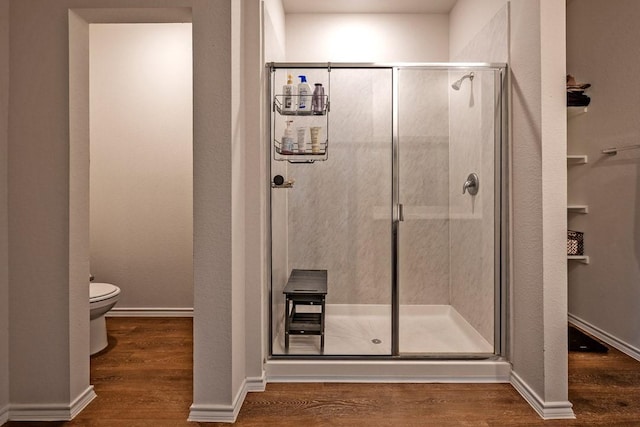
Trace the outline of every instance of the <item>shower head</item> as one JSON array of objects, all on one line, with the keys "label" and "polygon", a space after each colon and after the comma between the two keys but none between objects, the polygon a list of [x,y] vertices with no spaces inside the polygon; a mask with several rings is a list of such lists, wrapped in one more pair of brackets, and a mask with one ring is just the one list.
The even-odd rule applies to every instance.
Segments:
[{"label": "shower head", "polygon": [[459,90],[464,79],[469,78],[471,82],[472,81],[473,81],[474,76],[474,72],[470,72],[462,77],[458,80],[454,82],[451,86],[454,90],[458,91]]}]

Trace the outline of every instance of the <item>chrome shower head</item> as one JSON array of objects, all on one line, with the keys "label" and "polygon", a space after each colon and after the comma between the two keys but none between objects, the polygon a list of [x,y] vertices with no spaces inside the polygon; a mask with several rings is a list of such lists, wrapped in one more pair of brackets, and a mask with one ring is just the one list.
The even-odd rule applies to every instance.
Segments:
[{"label": "chrome shower head", "polygon": [[454,82],[451,86],[454,90],[458,91],[459,90],[464,79],[469,78],[472,82],[474,78],[474,72],[470,72],[470,73],[465,75],[458,80]]}]

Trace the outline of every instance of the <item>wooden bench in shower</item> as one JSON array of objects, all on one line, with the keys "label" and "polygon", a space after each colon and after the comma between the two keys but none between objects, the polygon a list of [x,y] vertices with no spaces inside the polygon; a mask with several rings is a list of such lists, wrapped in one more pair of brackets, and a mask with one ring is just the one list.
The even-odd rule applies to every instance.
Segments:
[{"label": "wooden bench in shower", "polygon": [[[325,300],[327,292],[327,270],[309,270],[293,269],[283,292],[285,295],[285,349],[289,349],[289,339],[290,335],[320,335],[320,345],[322,352],[324,348],[325,314]],[[319,306],[319,312],[299,311],[299,306]]]}]

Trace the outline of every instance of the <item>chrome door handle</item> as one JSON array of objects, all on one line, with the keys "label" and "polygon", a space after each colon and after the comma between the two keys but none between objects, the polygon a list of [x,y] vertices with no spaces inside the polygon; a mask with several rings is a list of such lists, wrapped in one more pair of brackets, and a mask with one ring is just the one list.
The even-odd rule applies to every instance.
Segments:
[{"label": "chrome door handle", "polygon": [[467,190],[470,195],[475,195],[478,193],[479,187],[479,178],[477,174],[476,173],[473,173],[469,174],[466,181],[464,183],[462,192],[464,195]]}]

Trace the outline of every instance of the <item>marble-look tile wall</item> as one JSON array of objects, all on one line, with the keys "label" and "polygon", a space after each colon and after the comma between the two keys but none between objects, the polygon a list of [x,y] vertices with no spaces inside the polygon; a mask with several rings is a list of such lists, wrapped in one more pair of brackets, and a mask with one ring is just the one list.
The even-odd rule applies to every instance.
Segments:
[{"label": "marble-look tile wall", "polygon": [[[473,82],[465,81],[459,91],[451,91],[451,98],[450,191],[451,251],[450,255],[451,271],[451,303],[489,342],[493,342],[494,308],[494,172],[494,98],[493,71],[476,71]],[[463,184],[470,173],[477,173],[480,182],[479,191],[475,196],[462,193]],[[452,80],[459,78],[463,73],[452,73]]]},{"label": "marble-look tile wall", "polygon": [[399,159],[399,201],[404,207],[404,222],[400,222],[399,241],[400,304],[449,304],[449,220],[448,215],[449,193],[449,151],[448,72],[443,70],[401,69],[399,73],[398,103]]},{"label": "marble-look tile wall", "polygon": [[[451,305],[490,343],[494,343],[495,301],[495,244],[495,202],[494,181],[496,172],[494,135],[501,130],[494,127],[497,101],[493,71],[476,72],[473,84],[466,80],[459,91],[450,90],[450,161],[451,271]],[[474,61],[507,63],[508,57],[508,7],[504,6],[455,60],[462,62]],[[476,172],[480,179],[480,191],[476,197],[462,196],[462,184],[470,172]],[[462,72],[451,72],[451,82],[462,76]]]},{"label": "marble-look tile wall", "polygon": [[[453,93],[449,84],[459,77],[459,71],[401,69],[399,81],[399,159],[400,201],[404,206],[405,221],[400,225],[400,304],[454,304],[491,343],[493,339],[493,104],[493,73],[477,73],[472,87],[468,80],[460,91]],[[390,70],[335,70],[331,71],[331,111],[329,117],[329,159],[311,164],[274,163],[277,170],[295,181],[293,190],[274,190],[274,294],[274,300],[280,300],[288,271],[294,268],[327,269],[329,278],[328,302],[343,304],[390,304],[391,298],[392,84]],[[482,192],[475,198],[461,195],[463,179],[471,171],[480,174]],[[308,80],[326,82],[326,71],[313,70]],[[319,118],[295,118],[296,125],[310,119],[316,125]],[[284,129],[283,120],[276,124],[276,135]]]},{"label": "marble-look tile wall", "polygon": [[[329,159],[311,164],[293,164],[274,162],[278,171],[286,164],[286,177],[295,180],[294,189],[275,191],[273,196],[274,299],[278,301],[286,281],[285,272],[295,268],[328,269],[329,285],[328,302],[344,304],[391,304],[392,126],[392,93],[391,70],[335,69],[331,71],[331,109],[329,117]],[[404,69],[399,74],[399,158],[400,202],[404,204],[405,221],[400,225],[400,304],[449,304],[449,229],[448,206],[449,191],[448,104],[448,71]],[[328,88],[326,70],[305,70],[311,83],[319,80]],[[326,126],[322,118],[294,118],[294,125],[311,123]],[[284,130],[284,119],[276,121],[276,137]],[[283,71],[281,81],[287,78]]]},{"label": "marble-look tile wall", "polygon": [[[288,269],[328,269],[328,303],[353,304],[391,304],[391,209],[392,123],[391,70],[351,70],[335,69],[331,71],[328,160],[309,164],[288,164],[288,175],[295,180],[294,189],[287,190],[288,202]],[[326,121],[321,134],[326,135]]]}]

